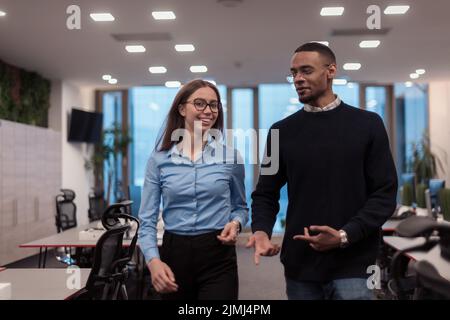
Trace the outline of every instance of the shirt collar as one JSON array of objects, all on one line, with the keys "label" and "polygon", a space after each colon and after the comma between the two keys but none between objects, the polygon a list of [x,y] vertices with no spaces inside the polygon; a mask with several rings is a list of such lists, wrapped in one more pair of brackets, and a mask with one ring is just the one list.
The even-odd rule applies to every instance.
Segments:
[{"label": "shirt collar", "polygon": [[[212,149],[216,149],[221,143],[221,142],[215,139],[209,134],[208,133],[207,142],[202,152],[202,154],[208,151],[212,148]],[[169,157],[173,156],[184,157],[183,152],[182,144],[180,141],[179,143],[175,143],[168,152]]]},{"label": "shirt collar", "polygon": [[340,96],[335,95],[336,99],[334,101],[322,108],[309,105],[310,104],[304,104],[304,110],[307,112],[322,112],[329,111],[336,108],[337,107],[341,104],[341,99],[338,97]]}]

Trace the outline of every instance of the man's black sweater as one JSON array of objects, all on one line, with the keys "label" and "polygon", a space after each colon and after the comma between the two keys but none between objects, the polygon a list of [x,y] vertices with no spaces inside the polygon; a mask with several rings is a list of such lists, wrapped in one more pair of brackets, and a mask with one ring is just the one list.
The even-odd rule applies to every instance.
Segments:
[{"label": "man's black sweater", "polygon": [[[284,265],[286,277],[302,281],[329,281],[335,279],[368,277],[367,267],[375,264],[380,240],[380,227],[392,214],[396,208],[397,177],[386,131],[382,120],[377,114],[352,107],[342,102],[338,107],[329,111],[321,112],[307,112],[302,109],[293,115],[274,124],[271,129],[279,129],[279,171],[273,175],[260,175],[256,188],[252,195],[252,231],[264,231],[271,237],[273,228],[279,208],[278,200],[281,187],[287,183],[288,191],[288,207],[286,217],[286,228],[281,253],[281,260]],[[342,229],[346,231],[350,245],[343,249],[339,248],[323,252],[316,251],[303,241],[292,239],[294,235],[303,234],[304,228],[313,225],[326,225],[338,230]],[[269,133],[266,147],[271,155]]]}]

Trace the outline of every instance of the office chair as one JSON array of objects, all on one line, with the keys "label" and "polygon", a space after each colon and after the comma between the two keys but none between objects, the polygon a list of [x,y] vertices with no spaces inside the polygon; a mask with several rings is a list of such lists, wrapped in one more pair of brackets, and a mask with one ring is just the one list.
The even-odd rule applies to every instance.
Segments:
[{"label": "office chair", "polygon": [[104,197],[104,191],[100,189],[94,189],[89,195],[89,207],[88,212],[89,222],[100,220],[105,209],[106,205],[106,203]]},{"label": "office chair", "polygon": [[[124,213],[131,202],[127,201],[109,206],[105,211],[102,217],[102,223],[106,230],[97,242],[94,254],[94,262],[88,279],[85,288],[78,293],[75,299],[86,300],[98,299],[103,300],[116,300],[120,298],[124,300],[128,300],[128,294],[126,288],[125,283],[129,275],[128,264],[131,260],[137,243],[137,232],[139,228],[139,221],[135,218]],[[137,230],[128,248],[123,248],[123,242],[125,234],[131,229],[130,221],[137,223]],[[126,219],[124,223],[119,219]]]},{"label": "office chair", "polygon": [[[411,217],[400,224],[397,228],[397,232],[400,236],[412,238],[421,236],[425,237],[425,243],[396,252],[391,262],[392,278],[388,286],[391,291],[399,300],[412,299],[419,299],[423,297],[418,286],[419,283],[426,287],[435,280],[433,274],[429,274],[424,275],[421,273],[417,276],[403,277],[406,269],[405,264],[405,253],[415,251],[420,251],[427,252],[437,245],[440,245],[442,252],[446,254],[446,259],[450,261],[450,226],[438,223],[432,219],[427,217]],[[429,272],[430,270],[429,266],[419,264],[419,272]],[[417,262],[414,267],[417,272]],[[439,236],[434,236],[437,231]]]},{"label": "office chair", "polygon": [[[418,285],[422,290],[425,289],[429,292],[437,294],[436,299],[450,299],[450,281],[442,277],[435,268],[432,264],[426,261],[419,261],[414,268],[417,273],[417,279]],[[420,296],[430,296],[430,294],[424,293],[420,290]]]},{"label": "office chair", "polygon": [[76,211],[77,207],[73,201],[76,196],[74,191],[69,189],[61,189],[62,194],[56,195],[56,212],[55,221],[58,233],[77,226]]}]

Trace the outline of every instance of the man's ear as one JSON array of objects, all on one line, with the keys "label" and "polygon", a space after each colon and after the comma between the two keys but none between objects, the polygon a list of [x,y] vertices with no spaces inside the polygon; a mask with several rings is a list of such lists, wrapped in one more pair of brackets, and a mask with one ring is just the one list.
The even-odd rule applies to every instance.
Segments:
[{"label": "man's ear", "polygon": [[181,116],[185,117],[186,114],[185,105],[181,104],[178,106],[178,110]]},{"label": "man's ear", "polygon": [[337,68],[336,64],[331,64],[328,68],[328,79],[334,79],[337,73]]}]

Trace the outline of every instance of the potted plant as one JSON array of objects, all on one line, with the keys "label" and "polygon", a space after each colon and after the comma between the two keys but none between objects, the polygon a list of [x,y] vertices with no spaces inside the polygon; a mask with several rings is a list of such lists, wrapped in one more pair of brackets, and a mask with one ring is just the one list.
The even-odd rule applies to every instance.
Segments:
[{"label": "potted plant", "polygon": [[409,164],[410,169],[415,173],[416,184],[423,184],[428,185],[430,179],[436,177],[437,171],[437,167],[442,168],[442,164],[435,154],[431,151],[431,147],[429,135],[426,133],[424,133],[420,142],[416,142],[412,143],[412,151],[413,149],[412,157]]},{"label": "potted plant", "polygon": [[[111,188],[114,188],[114,194],[124,193],[124,190],[116,190],[123,187],[119,178],[114,169],[119,165],[127,164],[127,154],[129,144],[132,142],[132,138],[128,134],[128,130],[123,130],[119,123],[115,122],[112,126],[103,130],[102,134],[101,143],[97,144],[90,160],[85,161],[85,165],[86,169],[93,170],[96,178],[96,184],[100,186],[104,184],[103,167],[106,162],[108,168],[107,179],[106,204],[109,204],[111,196]],[[113,180],[115,181],[113,186]],[[119,164],[119,159],[121,163]]]}]

